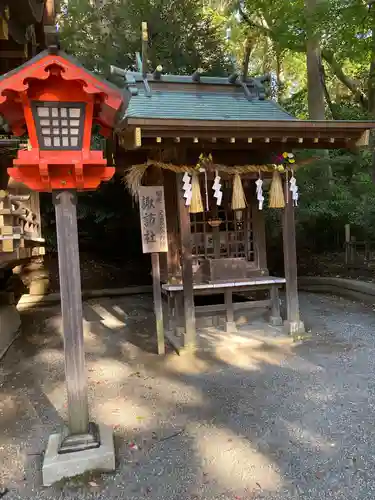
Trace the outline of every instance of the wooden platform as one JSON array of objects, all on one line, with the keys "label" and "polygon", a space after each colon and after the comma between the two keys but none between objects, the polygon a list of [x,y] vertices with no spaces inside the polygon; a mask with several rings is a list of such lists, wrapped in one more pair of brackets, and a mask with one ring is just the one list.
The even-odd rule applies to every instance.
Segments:
[{"label": "wooden platform", "polygon": [[[234,287],[234,288],[238,289],[242,287],[251,288],[255,287],[260,286],[284,285],[286,282],[285,278],[275,277],[259,277],[251,279],[238,280],[219,281],[196,284],[193,285],[194,292],[202,290],[222,289]],[[163,284],[162,289],[168,292],[183,291],[183,284]]]},{"label": "wooden platform", "polygon": [[[258,277],[251,279],[209,282],[193,284],[194,295],[224,295],[224,302],[215,304],[195,306],[196,328],[215,327],[219,326],[219,318],[223,319],[223,326],[227,334],[235,334],[237,330],[235,314],[240,311],[243,316],[247,318],[249,312],[255,309],[263,309],[270,310],[268,321],[272,327],[281,327],[283,323],[280,311],[279,289],[285,284],[285,278],[275,277]],[[174,335],[183,345],[184,337],[183,292],[183,284],[163,284],[162,289],[167,301],[165,308],[166,329],[172,337],[172,343]],[[242,294],[259,290],[270,290],[270,295],[268,299],[260,300],[249,300],[245,298],[240,302],[233,302],[233,294]]]}]

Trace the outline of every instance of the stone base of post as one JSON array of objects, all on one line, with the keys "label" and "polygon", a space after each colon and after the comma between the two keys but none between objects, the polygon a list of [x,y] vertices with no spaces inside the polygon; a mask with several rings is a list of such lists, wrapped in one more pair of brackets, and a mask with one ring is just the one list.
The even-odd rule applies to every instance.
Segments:
[{"label": "stone base of post", "polygon": [[278,327],[283,326],[283,321],[281,317],[282,316],[270,316],[269,319],[269,325],[273,326],[274,327]]},{"label": "stone base of post", "polygon": [[99,435],[100,439],[99,446],[91,449],[84,449],[80,451],[66,452],[61,453],[61,445],[65,436],[58,434],[52,434],[49,439],[42,468],[43,486],[49,486],[62,479],[77,476],[93,470],[97,471],[110,472],[115,470],[115,453],[112,429],[103,425],[99,425]]},{"label": "stone base of post", "polygon": [[284,328],[286,332],[290,335],[294,337],[295,336],[304,335],[306,332],[304,323],[302,321],[294,322],[288,321],[284,321]]},{"label": "stone base of post", "polygon": [[62,454],[97,448],[100,446],[100,434],[99,427],[94,423],[90,422],[88,426],[88,432],[81,434],[70,434],[68,428],[65,438],[63,435],[61,440],[58,452]]}]

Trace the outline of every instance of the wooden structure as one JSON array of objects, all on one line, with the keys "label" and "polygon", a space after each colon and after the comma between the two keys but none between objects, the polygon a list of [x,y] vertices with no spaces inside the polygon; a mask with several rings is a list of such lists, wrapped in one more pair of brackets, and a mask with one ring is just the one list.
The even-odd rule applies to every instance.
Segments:
[{"label": "wooden structure", "polygon": [[[288,182],[292,169],[282,175],[285,188],[285,208],[281,209],[284,247],[285,278],[271,278],[268,274],[264,216],[257,199],[255,181],[261,177],[265,184],[273,176],[275,159],[282,153],[304,148],[311,149],[355,148],[367,144],[369,130],[375,126],[373,122],[333,121],[303,121],[296,119],[266,97],[265,77],[243,80],[236,74],[223,78],[204,77],[200,70],[189,76],[163,75],[161,65],[151,74],[139,60],[139,72],[134,72],[112,67],[112,74],[123,77],[127,106],[119,127],[119,137],[116,158],[117,169],[125,171],[128,184],[135,194],[139,184],[164,185],[166,205],[169,251],[162,264],[161,278],[163,289],[169,301],[169,315],[172,319],[174,327],[183,328],[185,335],[185,345],[195,345],[195,312],[209,312],[226,309],[227,329],[233,329],[233,310],[251,305],[231,302],[233,293],[263,288],[270,289],[270,297],[255,304],[271,308],[271,322],[280,325],[278,290],[286,282],[287,326],[290,334],[297,334],[303,330],[298,303],[294,205]],[[190,213],[184,197],[183,178],[185,172],[199,175],[204,208],[202,212]],[[232,177],[240,173],[248,207],[241,211],[231,210]],[[194,309],[194,294],[213,294],[218,291],[225,296],[224,304],[217,304]],[[215,178],[219,173],[223,194],[222,202],[219,207],[212,187]],[[196,169],[203,160],[205,172],[200,174]]]},{"label": "wooden structure", "polygon": [[[12,132],[17,136],[28,135],[28,148],[19,151],[7,170],[11,177],[34,191],[52,192],[55,212],[59,267],[59,272],[68,408],[68,431],[50,437],[43,466],[43,482],[46,486],[64,477],[86,472],[92,467],[105,470],[113,470],[115,463],[112,435],[108,440],[108,431],[102,432],[96,424],[90,422],[89,415],[85,361],[78,238],[77,219],[77,191],[96,189],[101,181],[110,179],[115,172],[114,167],[108,166],[102,151],[92,148],[93,125],[98,124],[102,135],[107,136],[111,134],[123,104],[122,92],[85,69],[59,49],[58,36],[50,36],[48,43],[48,48],[11,72],[0,77],[0,114],[5,117]],[[21,205],[26,197],[3,195],[10,204],[9,208],[3,208],[3,217],[16,216],[26,224],[16,230],[10,226],[2,226],[14,235],[27,230],[33,231],[41,225]],[[79,452],[98,449],[97,454],[88,456]],[[66,465],[68,461],[72,464],[70,470]]]},{"label": "wooden structure", "polygon": [[[35,257],[44,255],[43,239],[41,234],[39,196],[37,192],[32,192],[24,185],[9,178],[7,168],[12,166],[12,160],[17,149],[27,149],[27,141],[16,138],[10,135],[8,123],[1,116],[0,121],[0,283],[3,274],[8,272],[14,267]],[[19,66],[45,48],[45,8],[49,0],[0,0],[0,75],[5,74]]]},{"label": "wooden structure", "polygon": [[44,33],[43,18],[45,11],[45,4],[48,0],[0,0],[0,70],[1,74],[5,73],[20,65],[43,49],[45,41]]}]

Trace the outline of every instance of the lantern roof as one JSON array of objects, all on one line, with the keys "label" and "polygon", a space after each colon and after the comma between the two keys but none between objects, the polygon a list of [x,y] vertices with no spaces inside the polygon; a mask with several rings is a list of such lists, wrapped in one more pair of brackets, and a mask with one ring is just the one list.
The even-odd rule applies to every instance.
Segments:
[{"label": "lantern roof", "polygon": [[30,82],[37,80],[48,80],[57,67],[62,79],[66,81],[75,81],[80,83],[84,92],[96,97],[95,104],[94,121],[104,128],[104,134],[115,127],[119,115],[123,114],[122,106],[124,99],[123,92],[117,87],[86,69],[74,58],[59,49],[55,54],[45,50],[12,71],[0,76],[0,112],[4,117],[15,135],[23,135],[26,129],[22,100],[22,95],[28,91]]}]

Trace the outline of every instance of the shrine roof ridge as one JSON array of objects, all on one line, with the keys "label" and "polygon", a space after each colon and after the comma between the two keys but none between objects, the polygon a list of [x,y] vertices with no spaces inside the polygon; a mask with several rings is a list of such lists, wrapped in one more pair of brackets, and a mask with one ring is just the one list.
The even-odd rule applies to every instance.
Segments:
[{"label": "shrine roof ridge", "polygon": [[[234,79],[234,75],[222,76],[200,76],[199,80],[194,78],[192,75],[184,75],[168,74],[153,72],[155,73],[147,73],[146,79],[151,82],[178,83],[204,85],[221,85],[237,87],[241,86],[240,81],[248,85],[253,85],[263,87],[263,84],[269,80],[269,75],[267,75],[256,77],[249,77],[245,80],[238,76]],[[139,82],[143,82],[145,78],[142,73],[138,71],[124,70],[124,77],[128,83]]]},{"label": "shrine roof ridge", "polygon": [[270,75],[266,75],[255,77],[249,77],[244,79],[239,73],[235,72],[226,77],[214,76],[202,76],[203,70],[197,70],[191,75],[186,75],[164,74],[160,65],[153,73],[149,72],[135,71],[120,68],[115,66],[110,66],[110,74],[123,78],[124,82],[124,87],[127,88],[132,95],[137,95],[141,86],[150,97],[154,90],[161,90],[165,85],[168,86],[168,91],[178,90],[182,86],[187,90],[194,89],[199,92],[206,93],[214,92],[220,88],[220,90],[236,91],[240,90],[249,101],[254,99],[265,100],[267,96],[266,89],[264,84],[270,81]]}]

